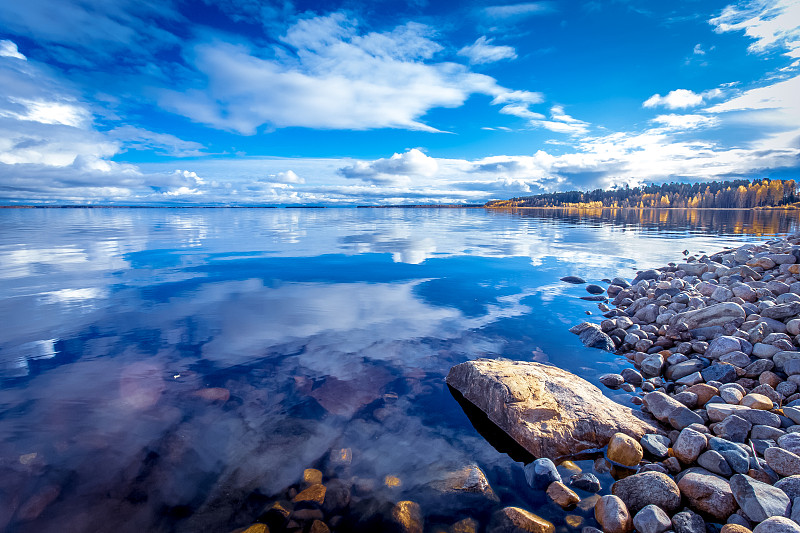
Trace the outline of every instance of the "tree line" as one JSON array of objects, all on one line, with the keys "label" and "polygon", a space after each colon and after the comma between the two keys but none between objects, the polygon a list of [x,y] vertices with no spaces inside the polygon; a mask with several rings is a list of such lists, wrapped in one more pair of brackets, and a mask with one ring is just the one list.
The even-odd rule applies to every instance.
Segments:
[{"label": "tree line", "polygon": [[485,207],[601,207],[624,208],[750,208],[784,206],[800,201],[795,180],[780,180],[765,178],[753,181],[744,180],[698,183],[669,183],[632,188],[627,186],[607,190],[597,189],[589,192],[575,191],[548,193],[531,196],[491,201]]}]

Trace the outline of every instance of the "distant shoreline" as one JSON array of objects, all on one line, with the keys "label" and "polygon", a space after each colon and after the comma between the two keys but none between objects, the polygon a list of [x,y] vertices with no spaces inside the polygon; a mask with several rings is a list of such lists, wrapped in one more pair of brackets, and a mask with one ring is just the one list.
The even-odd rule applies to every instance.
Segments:
[{"label": "distant shoreline", "polygon": [[784,206],[763,206],[747,208],[682,207],[615,207],[605,206],[597,207],[589,206],[585,207],[573,206],[492,206],[481,204],[473,204],[457,205],[451,204],[433,205],[411,204],[407,205],[396,204],[392,205],[366,205],[344,206],[310,205],[250,206],[242,205],[226,206],[204,205],[182,205],[166,206],[144,205],[0,205],[0,209],[387,209],[402,208],[425,209],[474,209],[479,208],[503,211],[518,210],[567,210],[588,211],[611,210],[662,211],[771,211],[775,210],[786,211],[800,211],[800,207],[794,205]]}]

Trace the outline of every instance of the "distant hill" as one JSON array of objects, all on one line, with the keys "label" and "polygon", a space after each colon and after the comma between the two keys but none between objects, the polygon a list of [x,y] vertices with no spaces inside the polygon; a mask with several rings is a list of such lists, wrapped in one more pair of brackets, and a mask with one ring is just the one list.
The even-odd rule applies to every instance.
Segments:
[{"label": "distant hill", "polygon": [[631,188],[626,186],[609,190],[597,189],[589,192],[573,191],[543,194],[488,202],[485,207],[496,208],[521,207],[580,207],[651,208],[749,208],[789,206],[800,201],[795,180],[771,180],[766,178],[754,181],[740,180],[718,182],[690,183],[672,183]]}]

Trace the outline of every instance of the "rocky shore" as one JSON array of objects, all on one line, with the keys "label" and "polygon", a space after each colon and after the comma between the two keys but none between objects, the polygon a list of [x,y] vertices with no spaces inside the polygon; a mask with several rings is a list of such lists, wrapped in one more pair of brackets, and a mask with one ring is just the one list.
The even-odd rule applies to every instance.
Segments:
[{"label": "rocky shore", "polygon": [[668,435],[647,434],[637,441],[625,436],[613,438],[606,453],[607,459],[634,468],[636,473],[615,482],[609,494],[596,501],[595,516],[605,532],[625,533],[635,529],[643,533],[691,533],[720,528],[725,533],[800,532],[800,338],[800,233],[758,245],[750,244],[699,258],[691,256],[661,268],[639,272],[631,282],[615,277],[605,291],[615,309],[599,304],[605,319],[598,324],[585,322],[570,329],[587,346],[621,353],[636,367],[598,377],[605,386],[639,393],[632,400],[668,428]]}]

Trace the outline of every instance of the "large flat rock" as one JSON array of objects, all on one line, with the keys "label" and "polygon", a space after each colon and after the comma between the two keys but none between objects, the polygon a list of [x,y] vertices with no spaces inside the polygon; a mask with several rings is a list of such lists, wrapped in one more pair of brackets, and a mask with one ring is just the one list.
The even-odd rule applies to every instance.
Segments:
[{"label": "large flat rock", "polygon": [[503,360],[478,359],[453,366],[447,377],[446,382],[487,415],[489,419],[535,457],[557,458],[606,445],[614,433],[621,432],[638,439],[646,433],[663,433],[656,423],[641,413],[616,403],[605,397],[599,389],[576,375],[555,367],[532,362],[523,362]]}]

